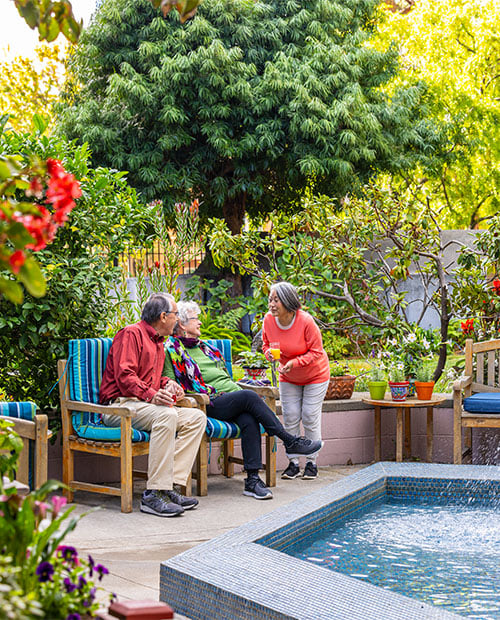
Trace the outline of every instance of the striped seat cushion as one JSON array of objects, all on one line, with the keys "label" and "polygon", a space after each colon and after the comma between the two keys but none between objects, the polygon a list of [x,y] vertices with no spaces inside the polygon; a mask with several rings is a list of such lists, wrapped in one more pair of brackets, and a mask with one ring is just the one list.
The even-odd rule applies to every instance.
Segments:
[{"label": "striped seat cushion", "polygon": [[[0,415],[6,417],[22,419],[30,421],[34,421],[37,407],[35,403],[27,401],[20,402],[0,402]],[[28,481],[30,489],[34,490],[34,472],[35,450],[35,443],[32,439],[28,440],[29,448],[28,447],[29,453],[28,457],[29,461],[29,477]]]},{"label": "striped seat cushion", "polygon": [[234,423],[222,421],[209,417],[207,417],[206,433],[209,438],[220,439],[234,439],[239,438],[241,434],[240,427]]},{"label": "striped seat cushion", "polygon": [[[69,340],[68,376],[70,396],[71,400],[95,403],[99,403],[99,391],[107,358],[112,342],[112,338],[94,338],[90,339]],[[101,413],[74,412],[72,416],[73,426],[78,436],[88,439],[106,441],[120,441],[121,432],[119,427],[108,427],[103,424]],[[149,441],[149,433],[132,428],[132,442]]]},{"label": "striped seat cushion", "polygon": [[0,415],[8,417],[24,419],[33,421],[36,413],[36,404],[28,401],[22,402],[0,402]]},{"label": "striped seat cushion", "polygon": [[220,351],[224,359],[226,367],[230,377],[233,378],[232,363],[231,340],[227,339],[206,339],[205,341],[209,344],[215,348]]}]

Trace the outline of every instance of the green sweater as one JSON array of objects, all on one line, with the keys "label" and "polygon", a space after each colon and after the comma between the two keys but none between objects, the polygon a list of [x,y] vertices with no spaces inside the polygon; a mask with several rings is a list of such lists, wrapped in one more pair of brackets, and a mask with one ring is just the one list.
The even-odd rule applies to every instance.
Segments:
[{"label": "green sweater", "polygon": [[[231,380],[225,368],[219,368],[210,358],[209,359],[197,345],[196,347],[188,349],[188,353],[199,368],[204,381],[214,387],[218,393],[229,393],[243,389]],[[176,379],[168,350],[166,356],[163,374],[174,380]]]}]

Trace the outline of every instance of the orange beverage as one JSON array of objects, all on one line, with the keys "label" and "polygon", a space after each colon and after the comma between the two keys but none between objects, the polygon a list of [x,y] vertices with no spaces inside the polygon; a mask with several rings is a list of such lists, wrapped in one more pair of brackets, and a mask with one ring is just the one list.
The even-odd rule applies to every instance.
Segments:
[{"label": "orange beverage", "polygon": [[272,342],[271,341],[269,350],[273,358],[273,360],[278,361],[280,358],[280,354],[281,354],[280,350],[280,346],[279,342]]}]

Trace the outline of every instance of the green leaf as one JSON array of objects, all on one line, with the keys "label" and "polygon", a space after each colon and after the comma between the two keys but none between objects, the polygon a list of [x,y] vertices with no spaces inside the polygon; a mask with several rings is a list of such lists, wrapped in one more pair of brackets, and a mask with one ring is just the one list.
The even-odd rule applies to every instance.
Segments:
[{"label": "green leaf", "polygon": [[22,281],[28,291],[35,297],[41,297],[45,295],[46,291],[46,282],[39,265],[33,257],[28,257],[19,272],[18,279]]},{"label": "green leaf", "polygon": [[33,122],[35,126],[35,127],[40,134],[43,134],[47,128],[49,123],[49,119],[47,117],[43,117],[42,115],[35,113],[33,117]]},{"label": "green leaf", "polygon": [[23,249],[27,245],[34,242],[35,240],[27,231],[23,224],[15,221],[8,229],[7,234],[9,239],[12,243],[16,249]]},{"label": "green leaf", "polygon": [[14,303],[18,304],[22,303],[24,297],[22,289],[20,285],[12,280],[8,279],[3,276],[0,276],[0,294],[2,294],[8,299]]}]

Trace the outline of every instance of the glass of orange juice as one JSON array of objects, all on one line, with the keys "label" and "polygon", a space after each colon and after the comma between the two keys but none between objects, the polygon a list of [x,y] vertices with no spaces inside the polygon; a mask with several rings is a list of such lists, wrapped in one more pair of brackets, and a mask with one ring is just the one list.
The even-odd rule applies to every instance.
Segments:
[{"label": "glass of orange juice", "polygon": [[278,361],[280,358],[280,353],[281,355],[280,348],[280,343],[278,342],[270,342],[270,346],[269,349],[271,354],[274,361]]}]

